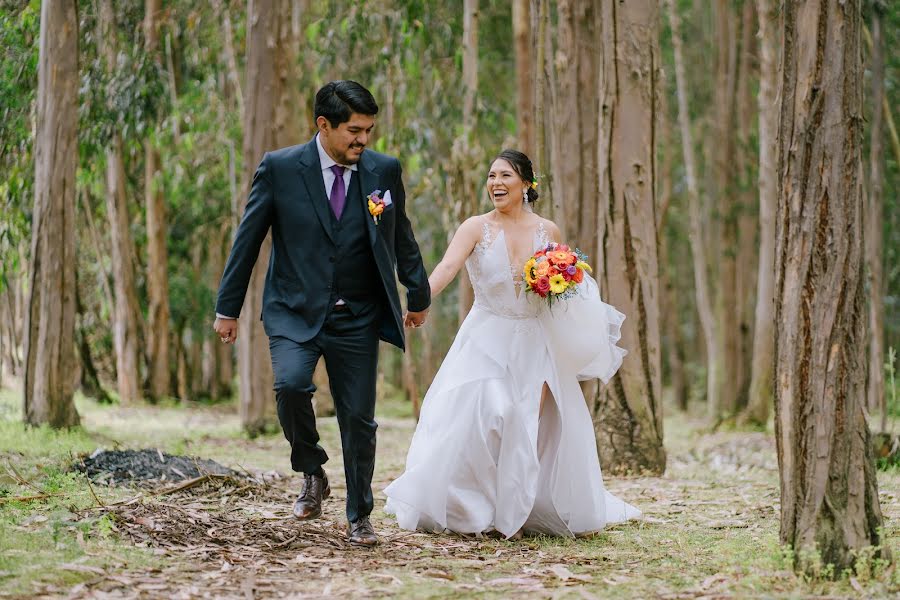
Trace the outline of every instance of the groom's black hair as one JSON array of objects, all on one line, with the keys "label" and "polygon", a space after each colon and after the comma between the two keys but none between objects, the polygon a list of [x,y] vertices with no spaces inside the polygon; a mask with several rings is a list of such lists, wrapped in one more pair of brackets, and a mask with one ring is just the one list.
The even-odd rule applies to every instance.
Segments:
[{"label": "groom's black hair", "polygon": [[342,123],[348,121],[353,113],[373,116],[377,114],[379,109],[375,99],[369,91],[359,83],[349,80],[337,80],[326,84],[316,93],[314,110],[316,119],[320,116],[325,117],[333,127],[337,127]]}]

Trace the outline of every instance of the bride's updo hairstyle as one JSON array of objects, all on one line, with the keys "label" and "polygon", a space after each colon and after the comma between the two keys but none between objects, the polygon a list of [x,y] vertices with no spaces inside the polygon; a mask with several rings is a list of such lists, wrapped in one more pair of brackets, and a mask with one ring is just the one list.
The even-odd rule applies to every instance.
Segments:
[{"label": "bride's updo hairstyle", "polygon": [[532,204],[538,199],[537,182],[531,160],[523,153],[513,149],[505,149],[493,160],[502,159],[508,162],[523,181],[527,188],[527,201]]}]

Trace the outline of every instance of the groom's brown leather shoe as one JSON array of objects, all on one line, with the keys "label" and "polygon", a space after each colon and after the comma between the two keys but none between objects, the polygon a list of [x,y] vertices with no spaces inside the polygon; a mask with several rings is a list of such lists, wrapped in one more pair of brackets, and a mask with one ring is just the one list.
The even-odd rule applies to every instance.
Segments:
[{"label": "groom's brown leather shoe", "polygon": [[379,540],[377,535],[376,535],[368,517],[363,517],[356,521],[348,524],[348,539],[351,545],[367,547],[372,547],[378,544]]},{"label": "groom's brown leather shoe", "polygon": [[295,517],[301,520],[306,520],[318,518],[322,512],[321,507],[322,501],[330,496],[330,487],[324,471],[321,477],[309,474],[305,475],[304,483],[300,495],[294,504],[293,509],[293,513]]}]

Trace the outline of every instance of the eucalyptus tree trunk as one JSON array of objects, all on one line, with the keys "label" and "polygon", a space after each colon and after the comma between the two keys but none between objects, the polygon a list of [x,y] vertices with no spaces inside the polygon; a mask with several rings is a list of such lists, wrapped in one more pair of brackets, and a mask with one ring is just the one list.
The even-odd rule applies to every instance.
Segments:
[{"label": "eucalyptus tree trunk", "polygon": [[[113,337],[116,360],[117,390],[121,402],[128,403],[140,400],[139,324],[140,313],[135,284],[135,264],[134,247],[130,231],[131,223],[125,186],[126,182],[121,136],[117,130],[113,135],[106,153],[106,207],[111,240],[111,259],[115,301],[113,319]],[[117,53],[115,15],[112,0],[101,0],[100,9],[101,38],[99,42],[107,70],[110,74],[117,69]]]},{"label": "eucalyptus tree trunk", "polygon": [[657,147],[662,148],[660,164],[658,170],[660,184],[657,205],[657,239],[659,240],[660,308],[664,340],[660,348],[667,361],[670,387],[677,407],[682,411],[687,411],[689,392],[684,363],[685,359],[684,339],[678,311],[678,300],[679,292],[675,284],[676,278],[670,273],[671,265],[669,255],[672,239],[666,235],[666,227],[673,194],[672,172],[673,168],[672,155],[674,151],[667,99],[664,80],[660,80],[660,88],[657,126],[660,140]]},{"label": "eucalyptus tree trunk", "polygon": [[608,386],[601,388],[590,404],[602,467],[608,473],[663,473],[666,465],[662,422],[658,259],[655,177],[656,113],[659,89],[658,6],[654,0],[637,0],[625,3],[605,0],[599,4],[603,63],[599,85],[600,104],[598,165],[599,179],[600,246],[596,263],[597,278],[605,298],[628,316],[623,332],[621,345],[629,350],[629,355]]},{"label": "eucalyptus tree trunk", "polygon": [[[776,241],[775,425],[781,488],[781,540],[794,550],[799,570],[813,567],[812,552],[825,564],[833,564],[835,576],[854,564],[854,553],[862,548],[879,545],[883,522],[878,497],[874,459],[865,410],[865,313],[863,263],[863,201],[861,187],[862,70],[860,56],[860,0],[812,0],[802,3],[785,2],[779,133],[779,172]],[[875,550],[875,556],[887,557],[888,549]]]},{"label": "eucalyptus tree trunk", "polygon": [[[232,396],[232,383],[234,372],[234,349],[231,345],[219,343],[218,338],[213,338],[204,359],[207,365],[204,370],[206,374],[207,388],[212,399],[220,399]],[[207,259],[208,263],[208,272],[213,274],[213,279],[209,284],[212,290],[218,286],[218,278],[223,271],[227,257],[227,253],[231,243],[230,227],[222,227],[215,230]]]},{"label": "eucalyptus tree trunk", "polygon": [[883,153],[883,112],[881,108],[885,96],[884,91],[885,72],[882,33],[882,19],[884,8],[880,1],[872,2],[872,26],[871,30],[872,44],[871,57],[872,107],[870,154],[870,191],[866,213],[866,257],[869,293],[869,323],[870,333],[868,353],[868,369],[867,402],[869,410],[881,410],[881,431],[886,430],[887,411],[885,402],[884,361],[884,308],[883,285],[883,233],[884,192]]},{"label": "eucalyptus tree trunk", "polygon": [[[461,223],[476,212],[478,194],[481,190],[476,175],[479,168],[476,150],[473,146],[473,134],[476,123],[475,103],[478,89],[478,23],[479,17],[478,0],[464,0],[463,15],[463,135],[455,141],[453,151],[456,166],[457,178],[462,184],[457,203],[458,210],[457,223]],[[460,325],[469,312],[474,302],[474,292],[469,276],[459,277],[458,317]]]},{"label": "eucalyptus tree trunk", "polygon": [[682,41],[680,35],[680,18],[673,0],[665,0],[672,33],[679,121],[684,157],[685,176],[689,203],[690,242],[692,257],[696,303],[706,348],[707,362],[707,404],[711,409],[719,406],[718,393],[718,371],[715,364],[715,357],[719,355],[720,351],[708,281],[708,267],[703,232],[703,222],[696,171],[693,140],[691,130],[686,85]]},{"label": "eucalyptus tree trunk", "polygon": [[[561,230],[566,243],[579,247],[592,255],[598,247],[598,199],[601,193],[598,172],[598,128],[589,126],[563,126],[550,129],[554,147],[557,151],[552,166],[555,181],[562,193],[555,196],[554,220]],[[600,67],[599,55],[595,49],[600,41],[599,6],[575,0],[559,0],[557,7],[558,20],[557,29],[556,75],[558,95],[557,114],[564,114],[571,123],[593,124],[598,122],[599,101],[598,74]]]},{"label": "eucalyptus tree trunk", "polygon": [[[244,193],[238,210],[243,213],[253,173],[266,151],[297,143],[299,136],[295,115],[298,103],[296,66],[299,50],[299,33],[289,0],[249,0],[247,11],[247,47],[243,152],[244,160]],[[271,240],[268,235],[262,245],[249,285],[239,325],[238,366],[240,385],[241,426],[253,436],[276,423],[275,408],[272,392],[273,376],[267,338],[258,316],[261,312],[263,287],[271,246]]]},{"label": "eucalyptus tree trunk", "polygon": [[758,242],[757,238],[758,218],[756,209],[757,199],[757,189],[751,178],[757,158],[755,140],[751,138],[752,125],[757,116],[755,99],[751,91],[752,83],[760,79],[754,60],[758,53],[756,42],[756,11],[753,2],[747,1],[742,6],[740,33],[741,37],[738,61],[738,81],[736,89],[736,127],[737,137],[736,160],[736,194],[739,205],[737,220],[738,233],[736,291],[738,326],[735,335],[738,339],[734,384],[736,388],[736,413],[745,409],[748,403],[751,374],[756,285]]},{"label": "eucalyptus tree trunk", "polygon": [[733,416],[737,408],[737,394],[736,377],[739,367],[740,354],[738,280],[738,213],[740,209],[737,199],[736,162],[736,126],[738,33],[736,16],[730,0],[717,0],[714,5],[716,28],[716,74],[714,88],[714,117],[712,162],[714,173],[714,219],[718,217],[718,242],[715,254],[716,276],[715,313],[719,352],[715,353],[711,365],[715,372],[719,387],[715,397],[718,402],[710,406],[711,415],[716,421]]},{"label": "eucalyptus tree trunk", "polygon": [[553,71],[552,24],[549,0],[532,0],[532,27],[537,33],[535,41],[535,58],[533,66],[535,75],[534,98],[536,131],[535,136],[535,156],[530,156],[539,174],[542,214],[549,218],[558,218],[554,209],[554,190],[555,178],[553,172],[553,140],[552,133],[554,117],[553,88],[555,84]]},{"label": "eucalyptus tree trunk", "polygon": [[774,307],[774,279],[775,221],[777,174],[776,137],[778,118],[776,99],[778,80],[778,0],[756,0],[759,25],[760,86],[758,92],[759,164],[758,184],[759,192],[759,243],[756,304],[754,326],[751,382],[747,408],[744,415],[746,420],[757,425],[765,425],[773,402],[774,384],[774,342],[775,330]]},{"label": "eucalyptus tree trunk", "polygon": [[[169,349],[170,344],[169,299],[167,236],[168,231],[166,209],[159,173],[159,154],[149,138],[145,143],[145,204],[147,239],[147,272],[148,322],[149,334],[145,341],[147,348],[148,392],[151,399],[158,400],[170,394]],[[146,52],[160,63],[158,20],[162,7],[162,0],[145,0],[144,34]]]},{"label": "eucalyptus tree trunk", "polygon": [[530,0],[512,0],[512,14],[514,43],[516,66],[517,96],[517,117],[519,150],[534,160],[535,139],[534,88],[536,84],[535,74],[532,67],[534,37],[532,33],[530,14]]},{"label": "eucalyptus tree trunk", "polygon": [[77,4],[75,0],[44,2],[41,8],[35,142],[35,196],[33,212],[28,305],[25,342],[24,421],[33,425],[47,424],[58,428],[78,425],[79,419],[73,400],[76,362],[74,337],[76,304],[75,207],[77,154],[78,50],[78,25]]}]

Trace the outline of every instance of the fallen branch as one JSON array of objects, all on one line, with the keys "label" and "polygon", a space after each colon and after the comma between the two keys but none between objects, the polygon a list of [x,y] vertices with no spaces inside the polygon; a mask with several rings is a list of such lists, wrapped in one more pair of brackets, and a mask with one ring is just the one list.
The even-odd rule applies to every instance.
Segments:
[{"label": "fallen branch", "polygon": [[45,494],[44,490],[41,489],[27,480],[17,471],[15,467],[10,460],[7,460],[8,468],[10,469],[14,479],[21,485],[28,487],[36,491],[40,494]]},{"label": "fallen branch", "polygon": [[214,479],[227,479],[232,477],[230,475],[222,474],[206,473],[202,475],[185,481],[175,486],[159,491],[152,495],[166,495],[185,490],[196,486],[204,482],[213,480]]}]

